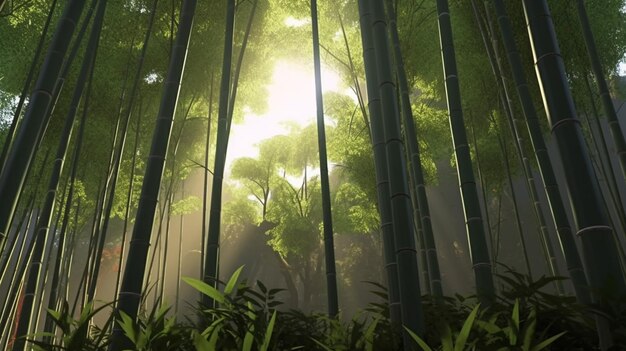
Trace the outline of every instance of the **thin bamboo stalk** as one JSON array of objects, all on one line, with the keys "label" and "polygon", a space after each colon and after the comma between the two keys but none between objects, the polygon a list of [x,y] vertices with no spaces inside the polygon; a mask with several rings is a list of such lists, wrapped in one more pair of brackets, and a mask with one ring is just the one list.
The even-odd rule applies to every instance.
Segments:
[{"label": "thin bamboo stalk", "polygon": [[389,22],[393,52],[400,95],[400,103],[406,150],[409,162],[409,172],[415,184],[413,188],[416,194],[417,203],[416,204],[419,209],[419,215],[418,219],[421,223],[423,239],[427,256],[430,288],[434,296],[438,297],[443,296],[443,291],[438,259],[427,196],[424,176],[422,167],[421,158],[411,103],[409,96],[409,89],[403,60],[396,20],[396,17],[391,0],[385,0]]},{"label": "thin bamboo stalk", "polygon": [[[14,136],[16,128],[20,119],[21,113],[26,97],[34,76],[36,65],[39,60],[52,18],[58,2],[57,0],[53,0],[45,22],[42,31],[41,35],[26,78],[14,115],[13,119],[9,128],[0,156],[0,170],[3,168],[4,162]],[[2,9],[2,4],[0,4],[0,12]]]},{"label": "thin bamboo stalk", "polygon": [[583,0],[576,1],[578,15],[591,66],[599,90],[603,108],[606,115],[613,140],[617,150],[617,154],[619,158],[622,174],[622,181],[626,176],[626,141],[618,119],[617,115],[609,90],[600,61],[594,38],[589,21]]},{"label": "thin bamboo stalk", "polygon": [[[544,104],[549,121],[560,152],[572,205],[579,230],[577,234],[581,239],[590,285],[595,292],[604,291],[611,295],[618,296],[626,292],[626,283],[620,267],[619,255],[613,241],[613,229],[610,225],[607,212],[602,203],[598,185],[583,138],[566,75],[564,63],[561,56],[549,8],[545,0],[524,0],[523,5],[535,62],[536,71],[543,96]],[[606,321],[600,316],[597,320],[601,347],[610,347],[613,341]],[[593,299],[605,308],[612,308],[606,298],[595,293]]]},{"label": "thin bamboo stalk", "polygon": [[7,158],[0,174],[0,198],[4,200],[0,202],[0,241],[4,241],[7,232],[17,204],[19,194],[24,184],[27,171],[33,159],[40,136],[43,132],[46,121],[46,114],[52,103],[52,94],[63,63],[63,59],[66,53],[77,22],[85,4],[85,0],[70,0],[67,4],[63,14],[58,24],[44,60],[36,85],[30,98],[27,110],[10,150],[7,154]]},{"label": "thin bamboo stalk", "polygon": [[447,102],[455,156],[458,170],[458,180],[461,192],[469,244],[475,279],[477,294],[484,306],[490,305],[495,296],[495,292],[491,270],[491,261],[486,241],[483,224],[482,215],[480,207],[465,128],[458,77],[449,8],[447,0],[437,0],[438,21],[444,71]]},{"label": "thin bamboo stalk", "polygon": [[[184,0],[182,6],[180,14],[179,26],[174,45],[166,79],[152,144],[147,165],[134,227],[126,266],[119,295],[118,311],[125,313],[134,319],[137,314],[141,297],[142,285],[151,233],[162,175],[180,88],[196,5],[196,0]],[[129,341],[117,321],[110,339],[109,351],[117,351],[129,347]]]},{"label": "thin bamboo stalk", "polygon": [[[212,186],[210,208],[209,224],[205,254],[205,258],[203,274],[202,278],[205,283],[216,286],[219,278],[219,264],[221,213],[222,191],[222,187],[227,149],[228,145],[230,120],[228,122],[228,117],[229,95],[231,91],[231,68],[235,18],[235,0],[227,0],[226,25],[220,88],[217,134]],[[201,303],[208,307],[213,306],[215,301],[203,294],[201,298]]]},{"label": "thin bamboo stalk", "polygon": [[524,115],[526,124],[546,193],[562,251],[564,255],[567,268],[574,287],[577,298],[579,302],[586,304],[591,302],[591,297],[586,276],[567,215],[567,211],[563,202],[556,178],[543,136],[539,122],[536,109],[533,102],[523,68],[521,57],[514,39],[512,29],[503,0],[493,0],[503,42]]},{"label": "thin bamboo stalk", "polygon": [[331,202],[327,160],[326,139],[324,120],[324,113],[321,78],[321,67],[317,13],[317,0],[311,0],[311,8],[314,68],[317,120],[318,145],[320,165],[320,175],[322,199],[324,251],[325,255],[325,268],[327,288],[328,308],[328,313],[330,317],[337,317],[339,311],[334,249],[334,236],[332,223]]}]

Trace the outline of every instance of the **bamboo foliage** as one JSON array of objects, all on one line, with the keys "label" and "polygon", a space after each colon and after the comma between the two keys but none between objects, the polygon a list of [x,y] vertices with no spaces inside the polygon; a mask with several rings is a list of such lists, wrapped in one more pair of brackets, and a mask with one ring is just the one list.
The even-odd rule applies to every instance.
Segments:
[{"label": "bamboo foliage", "polygon": [[313,39],[313,46],[315,85],[317,116],[317,123],[318,145],[320,164],[320,174],[323,214],[323,231],[326,275],[328,304],[328,314],[332,317],[336,317],[339,311],[338,302],[337,284],[335,264],[334,245],[331,207],[330,186],[329,184],[326,143],[326,138],[324,120],[324,111],[321,80],[320,46],[319,41],[317,13],[317,0],[311,0],[312,35]]},{"label": "bamboo foliage", "polygon": [[448,109],[459,183],[463,205],[469,244],[475,279],[477,294],[482,302],[487,304],[493,299],[495,291],[491,271],[491,262],[485,236],[481,211],[472,167],[472,163],[465,129],[456,62],[456,56],[453,41],[449,9],[447,0],[437,0],[437,6],[439,30],[444,72],[446,93]]},{"label": "bamboo foliage", "polygon": [[[184,0],[180,14],[178,31],[176,35],[166,79],[164,83],[164,88],[143,183],[126,266],[119,295],[117,310],[125,313],[134,319],[138,311],[150,239],[158,197],[160,183],[162,176],[175,112],[180,88],[180,84],[183,74],[196,5],[196,0]],[[110,351],[116,351],[128,347],[128,341],[117,322],[111,337]]]},{"label": "bamboo foliage", "polygon": [[47,124],[46,114],[53,103],[53,91],[62,66],[64,58],[68,48],[78,20],[85,4],[85,0],[69,0],[60,19],[42,65],[37,82],[29,100],[29,104],[24,117],[0,174],[0,232],[0,240],[4,241],[7,232],[17,204],[18,196],[23,186],[28,168],[32,162],[36,149],[37,141],[43,133]]}]

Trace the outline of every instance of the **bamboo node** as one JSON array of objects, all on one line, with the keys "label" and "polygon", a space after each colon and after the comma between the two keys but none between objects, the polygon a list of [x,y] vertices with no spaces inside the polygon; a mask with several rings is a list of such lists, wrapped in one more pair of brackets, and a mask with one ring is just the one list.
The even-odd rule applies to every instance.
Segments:
[{"label": "bamboo node", "polygon": [[560,120],[554,124],[551,128],[551,132],[554,132],[555,129],[563,124],[568,123],[575,123],[580,125],[580,120],[576,118],[566,118],[561,120]]},{"label": "bamboo node", "polygon": [[123,292],[119,292],[120,297],[123,296],[130,296],[141,297],[141,293],[132,292],[128,291],[121,291]]},{"label": "bamboo node", "polygon": [[577,231],[576,235],[579,236],[587,232],[594,231],[598,231],[602,230],[603,231],[605,230],[611,232],[613,231],[612,227],[604,225],[593,225],[595,226],[591,226],[583,228]]}]

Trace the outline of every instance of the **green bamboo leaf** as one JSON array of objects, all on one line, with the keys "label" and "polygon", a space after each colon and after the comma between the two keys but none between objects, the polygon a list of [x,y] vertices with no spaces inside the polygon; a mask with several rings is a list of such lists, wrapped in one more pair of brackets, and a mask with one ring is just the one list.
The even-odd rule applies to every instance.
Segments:
[{"label": "green bamboo leaf", "polygon": [[137,336],[133,319],[127,314],[125,312],[121,311],[120,310],[120,314],[121,320],[119,321],[118,322],[124,333],[133,344],[136,344],[137,338]]},{"label": "green bamboo leaf", "polygon": [[225,295],[229,295],[233,290],[242,271],[244,267],[242,264],[236,271],[235,271],[229,280],[225,287],[224,292]]},{"label": "green bamboo leaf", "polygon": [[523,343],[522,347],[524,351],[528,351],[530,350],[532,341],[535,333],[536,323],[536,312],[535,308],[532,308],[528,318],[529,322],[528,326],[525,328],[524,335]]},{"label": "green bamboo leaf", "polygon": [[460,351],[464,350],[466,342],[468,338],[472,328],[475,319],[480,307],[479,303],[472,311],[466,320],[456,340],[455,344],[454,351]]},{"label": "green bamboo leaf", "polygon": [[224,303],[225,299],[224,295],[220,291],[200,280],[188,277],[183,277],[182,280],[203,294],[211,298],[215,301],[219,303]]},{"label": "green bamboo leaf", "polygon": [[433,351],[432,348],[429,347],[423,339],[422,339],[412,331],[406,327],[403,328],[408,332],[411,337],[422,349],[422,351]]},{"label": "green bamboo leaf", "polygon": [[[250,351],[252,347],[254,339],[254,323],[250,323],[250,329],[246,331],[246,334],[244,338],[242,347],[242,351]],[[254,310],[251,302],[247,303],[248,310],[246,313],[252,322],[257,319],[256,318],[256,314]]]},{"label": "green bamboo leaf", "polygon": [[519,325],[520,321],[519,316],[519,299],[516,299],[514,304],[512,313],[511,318],[513,324],[511,329],[510,330],[508,335],[509,337],[509,341],[510,345],[516,345],[517,343],[517,337],[519,330]]},{"label": "green bamboo leaf", "polygon": [[201,334],[194,330],[192,333],[193,339],[193,343],[196,350],[197,351],[215,351],[215,348],[211,348],[211,346],[208,340]]},{"label": "green bamboo leaf", "polygon": [[202,333],[202,335],[206,337],[212,335],[213,331],[218,327],[218,325],[222,323],[225,319],[226,318],[222,317],[216,320],[207,327]]},{"label": "green bamboo leaf", "polygon": [[212,333],[209,339],[209,342],[210,350],[215,350],[218,339],[219,333],[223,326],[223,324],[218,324],[212,331]]},{"label": "green bamboo leaf", "polygon": [[368,327],[364,334],[364,338],[366,342],[366,351],[373,351],[374,345],[374,336],[377,324],[378,324],[379,320],[377,317]]},{"label": "green bamboo leaf", "polygon": [[452,332],[449,325],[445,325],[442,336],[441,337],[442,349],[445,351],[453,351],[454,349],[454,344],[453,339]]},{"label": "green bamboo leaf", "polygon": [[49,314],[56,324],[60,325],[62,324],[62,312],[56,311],[52,309],[47,309],[48,314]]},{"label": "green bamboo leaf", "polygon": [[326,351],[335,351],[314,338],[309,338],[321,347]]},{"label": "green bamboo leaf", "polygon": [[263,343],[260,348],[259,350],[262,351],[267,351],[271,338],[276,318],[277,311],[274,311],[267,328],[264,339]]},{"label": "green bamboo leaf", "polygon": [[259,288],[263,294],[267,293],[268,289],[265,286],[261,281],[257,280],[257,284]]},{"label": "green bamboo leaf", "polygon": [[532,348],[531,349],[530,351],[537,351],[541,350],[545,348],[551,344],[566,333],[566,331],[565,331],[558,334],[551,337],[552,338],[547,339],[536,345]]},{"label": "green bamboo leaf", "polygon": [[483,329],[490,334],[495,334],[502,331],[502,328],[501,328],[494,323],[493,322],[489,322],[478,320],[476,320],[475,323],[478,326]]}]

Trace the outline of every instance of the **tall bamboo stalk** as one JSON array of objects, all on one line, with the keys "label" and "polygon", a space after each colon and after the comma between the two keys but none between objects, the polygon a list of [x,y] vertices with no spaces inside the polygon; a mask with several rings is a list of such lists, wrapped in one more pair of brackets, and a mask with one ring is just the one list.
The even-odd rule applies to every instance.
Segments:
[{"label": "tall bamboo stalk", "polygon": [[613,103],[600,61],[599,56],[583,0],[576,0],[577,11],[584,39],[592,70],[594,75],[600,92],[600,96],[605,114],[607,118],[613,140],[616,147],[620,163],[622,174],[622,179],[626,178],[626,143]]},{"label": "tall bamboo stalk", "polygon": [[[15,233],[15,235],[23,235],[26,248],[21,248],[16,259],[14,267],[11,271],[11,275],[7,281],[9,285],[7,295],[4,299],[2,313],[0,316],[0,330],[10,330],[9,323],[10,321],[11,305],[17,305],[21,288],[22,282],[25,278],[26,269],[30,261],[35,243],[35,230],[30,237],[28,235],[32,226],[36,225],[37,219],[37,213],[34,209],[39,207],[41,204],[36,202],[40,188],[39,187],[42,177],[37,177],[35,183],[34,192],[31,199],[31,204],[30,217],[24,230],[23,233]],[[37,174],[41,174],[48,160],[50,153],[50,149],[47,149],[46,153],[40,166]],[[10,270],[6,269],[2,273],[2,280],[7,279],[6,274]]]},{"label": "tall bamboo stalk", "polygon": [[134,188],[134,183],[136,167],[136,162],[140,137],[139,135],[141,128],[141,119],[143,111],[142,111],[140,103],[137,119],[133,151],[133,155],[131,161],[131,169],[129,177],[129,187],[127,193],[124,218],[124,222],[121,241],[120,254],[118,261],[118,271],[116,277],[116,283],[114,292],[114,296],[118,295],[121,282],[121,274],[124,262],[124,257],[126,250],[126,244],[128,225],[130,218],[130,214],[132,195]]},{"label": "tall bamboo stalk", "polygon": [[[74,123],[87,81],[90,81],[83,107],[83,114],[88,110],[89,95],[91,91],[91,82],[103,22],[106,8],[107,0],[100,0],[85,53],[82,66],[78,76],[69,109],[65,118],[65,125],[60,136],[55,158],[52,167],[48,189],[35,231],[35,245],[23,302],[16,335],[21,336],[27,334],[30,328],[36,321],[36,314],[33,309],[37,290],[42,279],[41,274],[45,244],[49,237],[50,226],[55,205],[59,183],[66,155],[73,129]],[[15,343],[13,350],[17,351],[26,349],[26,338],[20,338]]]},{"label": "tall bamboo stalk", "polygon": [[242,41],[242,43],[234,69],[232,76],[232,81],[230,91],[228,106],[228,135],[230,135],[230,129],[232,122],[233,113],[236,100],[238,84],[239,80],[244,57],[248,43],[258,3],[258,0],[252,0],[252,8],[248,20]]},{"label": "tall bamboo stalk", "polygon": [[[498,42],[493,24],[487,6],[485,6],[487,27],[486,29],[482,26],[475,3],[476,2],[472,1],[477,21],[479,25],[485,46],[498,87],[500,100],[506,116],[506,120],[510,131],[514,139],[514,143],[520,166],[526,180],[525,189],[533,204],[534,213],[539,225],[539,237],[549,271],[552,276],[557,277],[561,276],[558,266],[554,250],[541,204],[538,197],[538,193],[536,185],[529,162],[524,150],[524,144],[518,127],[516,123],[516,116],[513,112],[513,101],[509,92],[498,48]],[[556,280],[555,285],[556,289],[559,294],[564,294],[563,284],[561,280]]]},{"label": "tall bamboo stalk", "polygon": [[312,23],[313,55],[314,61],[315,90],[316,98],[318,146],[320,165],[320,175],[322,199],[323,223],[323,232],[327,289],[328,307],[328,314],[332,317],[336,317],[338,313],[338,301],[337,284],[335,263],[333,230],[332,221],[330,189],[328,173],[325,126],[324,123],[324,112],[322,91],[321,72],[317,10],[317,0],[311,0],[310,6]]},{"label": "tall bamboo stalk", "polygon": [[391,0],[385,0],[389,22],[393,52],[400,95],[400,103],[402,119],[402,125],[404,129],[404,134],[409,163],[409,171],[414,182],[414,189],[416,193],[419,215],[418,219],[422,225],[422,233],[428,262],[429,282],[433,295],[442,297],[443,293],[441,278],[437,253],[432,226],[420,153],[409,94],[408,80],[406,76],[396,21],[396,15]]},{"label": "tall bamboo stalk", "polygon": [[99,229],[100,235],[100,239],[98,247],[95,253],[94,267],[87,295],[87,301],[90,302],[95,296],[95,291],[99,274],[101,258],[108,232],[108,227],[114,202],[118,178],[124,152],[127,135],[128,127],[130,123],[131,114],[142,78],[144,62],[153,28],[154,20],[155,19],[158,0],[154,0],[150,13],[149,19],[142,47],[134,77],[127,106],[125,110],[121,113],[121,122],[122,128],[119,134],[120,138],[113,155],[113,164],[110,176],[107,180],[106,188],[107,197],[103,215],[101,228]]},{"label": "tall bamboo stalk", "polygon": [[[20,118],[22,109],[26,100],[27,94],[32,82],[39,58],[41,54],[48,31],[58,0],[53,0],[41,33],[40,38],[27,75],[14,115],[14,116],[6,136],[0,156],[0,170],[3,168],[4,162],[14,136],[15,131]],[[0,12],[2,9],[2,4],[0,4]]]},{"label": "tall bamboo stalk", "polygon": [[[626,283],[622,274],[617,249],[614,243],[607,212],[602,203],[597,180],[592,168],[588,152],[584,142],[565,71],[565,67],[560,52],[549,8],[545,0],[523,0],[524,10],[533,52],[533,56],[536,62],[535,66],[547,115],[560,152],[574,213],[579,230],[577,234],[581,239],[590,284],[594,292],[593,299],[605,308],[611,308],[605,297],[612,295],[617,297],[626,292]],[[612,343],[610,332],[602,319],[598,320],[601,347],[610,347]]]},{"label": "tall bamboo stalk", "polygon": [[[36,228],[36,240],[26,286],[23,304],[19,316],[19,322],[16,335],[21,336],[27,334],[30,328],[36,321],[33,305],[40,282],[42,279],[41,274],[43,255],[46,242],[49,237],[49,232],[52,216],[55,206],[59,182],[71,136],[76,116],[88,79],[90,82],[88,91],[83,108],[85,114],[88,108],[89,94],[91,90],[91,81],[90,76],[93,72],[101,30],[104,19],[107,1],[100,0],[92,28],[88,44],[85,50],[83,61],[69,109],[65,119],[65,125],[61,134],[52,168],[50,179],[46,196]],[[13,349],[17,351],[25,349],[26,345],[26,338],[19,338],[16,342]]]},{"label": "tall bamboo stalk", "polygon": [[[210,207],[209,224],[205,254],[204,268],[202,277],[204,282],[216,286],[219,278],[219,259],[221,216],[222,187],[229,135],[229,126],[228,115],[229,97],[231,90],[231,68],[235,18],[236,0],[228,0],[227,3],[225,36],[221,77],[219,103],[217,134],[212,186]],[[213,300],[203,294],[201,302],[206,306],[213,306]]]},{"label": "tall bamboo stalk", "polygon": [[368,96],[368,106],[371,129],[371,141],[374,155],[378,208],[380,219],[380,229],[383,240],[383,254],[385,267],[391,323],[395,326],[402,325],[399,295],[397,262],[396,262],[393,224],[391,210],[389,179],[385,146],[383,120],[380,95],[378,91],[379,85],[378,74],[376,70],[376,60],[371,30],[371,13],[368,0],[359,0],[360,25],[366,78],[366,85]]},{"label": "tall bamboo stalk", "polygon": [[504,142],[500,130],[498,133],[498,141],[503,159],[504,167],[510,191],[511,191],[511,200],[513,207],[520,243],[522,253],[528,276],[532,279],[532,272],[525,239],[520,216],[518,203],[512,177],[508,151]]},{"label": "tall bamboo stalk", "polygon": [[[369,3],[374,50],[379,83],[378,91],[380,95],[383,119],[385,146],[387,161],[393,225],[394,230],[395,250],[399,281],[398,281],[402,323],[405,327],[417,334],[422,334],[424,330],[423,312],[420,300],[419,274],[415,241],[411,201],[408,188],[406,163],[400,128],[400,117],[397,103],[396,88],[392,74],[388,33],[383,0],[374,0]],[[404,348],[408,350],[414,347],[415,343],[406,330],[403,332]]]},{"label": "tall bamboo stalk", "polygon": [[503,42],[524,115],[527,128],[540,172],[557,232],[568,271],[573,284],[578,301],[586,304],[591,302],[591,297],[586,276],[567,215],[566,209],[557,184],[556,178],[543,136],[534,104],[530,92],[524,71],[522,61],[514,39],[511,25],[503,0],[493,0]]},{"label": "tall bamboo stalk", "polygon": [[472,135],[472,142],[474,150],[476,162],[476,167],[481,191],[482,201],[485,208],[485,218],[487,233],[492,252],[492,265],[493,273],[496,274],[497,270],[497,248],[495,239],[492,230],[489,212],[489,206],[487,190],[488,189],[482,166],[480,159],[480,154],[473,122],[472,124],[473,119],[470,110],[470,128]]},{"label": "tall bamboo stalk", "polygon": [[[48,299],[48,309],[56,311],[59,303],[58,298],[61,290],[59,284],[62,279],[61,275],[70,275],[67,271],[61,270],[61,266],[66,254],[65,245],[66,234],[70,219],[70,213],[74,199],[75,183],[83,140],[87,114],[83,112],[71,162],[71,170],[69,180],[69,188],[64,207],[63,220],[58,235],[58,250],[52,274],[51,290]],[[44,326],[44,332],[52,332],[54,324],[51,315],[47,314]]]},{"label": "tall bamboo stalk", "polygon": [[[182,5],[178,28],[166,79],[164,83],[164,89],[144,179],[126,266],[123,277],[117,310],[125,313],[134,319],[137,314],[141,297],[142,285],[151,233],[162,175],[180,88],[197,0],[185,0]],[[118,323],[116,323],[111,338],[110,351],[117,351],[129,347],[129,342]]]},{"label": "tall bamboo stalk", "polygon": [[[175,299],[174,316],[178,316],[178,309],[179,307],[181,274],[182,262],[182,248],[183,242],[184,220],[184,214],[181,210],[180,217],[179,231],[178,250],[178,255],[177,259],[178,263],[177,265],[176,288]],[[181,187],[181,199],[185,199],[185,182],[183,179]]]},{"label": "tall bamboo stalk", "polygon": [[48,50],[36,84],[32,94],[24,117],[11,148],[7,154],[7,158],[0,174],[0,203],[0,241],[4,241],[7,232],[17,204],[18,196],[24,184],[27,170],[32,162],[40,136],[43,134],[46,114],[52,103],[52,94],[63,63],[63,59],[67,51],[78,20],[85,4],[85,0],[70,0],[66,5],[64,12],[58,24]]},{"label": "tall bamboo stalk", "polygon": [[213,101],[214,77],[213,73],[211,73],[211,79],[209,91],[208,113],[207,122],[207,127],[205,144],[204,157],[203,184],[203,197],[201,238],[200,259],[200,276],[204,278],[204,266],[206,242],[207,230],[207,211],[208,189],[209,159],[210,138],[211,132]]},{"label": "tall bamboo stalk", "polygon": [[[589,126],[589,133],[596,146],[600,167],[605,177],[614,207],[619,219],[622,229],[622,234],[626,229],[626,213],[624,209],[624,203],[619,188],[617,178],[613,170],[611,153],[609,152],[603,128],[600,122],[598,111],[591,86],[587,77],[585,75],[584,79],[592,112],[591,116],[585,108],[586,121],[589,121],[592,117],[600,138],[599,142],[595,142],[595,135],[590,125]],[[614,231],[619,231],[617,227]],[[601,144],[601,148],[597,146]]]},{"label": "tall bamboo stalk", "polygon": [[482,216],[476,186],[465,128],[456,63],[456,56],[454,48],[449,9],[447,0],[437,0],[438,21],[444,73],[448,109],[455,156],[458,172],[458,180],[461,192],[469,244],[475,279],[477,294],[482,303],[489,304],[493,300],[495,292],[491,270],[491,261],[484,232]]}]

